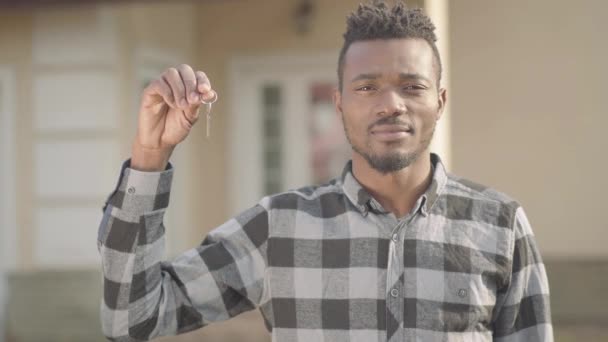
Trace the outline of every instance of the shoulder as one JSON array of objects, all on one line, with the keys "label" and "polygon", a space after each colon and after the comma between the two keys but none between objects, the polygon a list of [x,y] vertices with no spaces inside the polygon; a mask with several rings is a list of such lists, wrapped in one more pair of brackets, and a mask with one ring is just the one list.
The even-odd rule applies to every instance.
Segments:
[{"label": "shoulder", "polygon": [[322,211],[332,211],[337,210],[341,211],[345,210],[337,207],[345,207],[345,197],[340,179],[336,178],[324,184],[318,185],[311,185],[302,187],[271,195],[266,197],[262,200],[262,204],[268,211],[283,210],[295,210],[307,212],[315,216],[322,215]]},{"label": "shoulder", "polygon": [[500,191],[459,176],[448,174],[446,185],[442,193],[443,203],[447,212],[456,219],[466,219],[488,223],[493,225],[511,229],[513,228],[517,211],[521,207],[518,201],[512,197]]},{"label": "shoulder", "polygon": [[498,202],[508,204],[516,204],[517,202],[515,199],[505,193],[490,187],[456,175],[448,173],[448,179],[446,185],[446,192],[450,194],[467,196],[482,199],[488,201]]}]

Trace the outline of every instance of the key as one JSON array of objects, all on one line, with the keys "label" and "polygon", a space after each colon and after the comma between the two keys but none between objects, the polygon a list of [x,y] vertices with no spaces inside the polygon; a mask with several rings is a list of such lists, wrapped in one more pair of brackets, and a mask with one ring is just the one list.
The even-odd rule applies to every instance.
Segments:
[{"label": "key", "polygon": [[202,104],[204,104],[206,108],[206,138],[208,139],[210,136],[211,113],[212,104],[216,102],[218,98],[218,96],[216,92],[214,92],[214,98],[211,100],[207,102],[203,100],[201,100]]},{"label": "key", "polygon": [[206,117],[206,138],[208,139],[210,136],[210,125],[211,121],[210,108],[211,107],[209,104],[209,110]]}]

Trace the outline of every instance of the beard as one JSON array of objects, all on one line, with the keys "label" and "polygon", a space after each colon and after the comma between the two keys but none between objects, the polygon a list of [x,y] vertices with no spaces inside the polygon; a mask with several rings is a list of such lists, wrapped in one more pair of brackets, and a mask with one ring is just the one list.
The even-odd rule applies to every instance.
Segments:
[{"label": "beard", "polygon": [[[353,143],[353,142],[348,131],[346,123],[343,117],[343,125],[346,137],[353,150],[364,158],[373,169],[385,175],[386,174],[399,171],[413,164],[428,148],[433,138],[436,126],[433,125],[431,132],[423,136],[420,142],[412,152],[389,152],[385,154],[379,154],[374,152],[370,141],[367,141],[366,148],[362,148]],[[385,121],[395,121],[389,118]]]}]

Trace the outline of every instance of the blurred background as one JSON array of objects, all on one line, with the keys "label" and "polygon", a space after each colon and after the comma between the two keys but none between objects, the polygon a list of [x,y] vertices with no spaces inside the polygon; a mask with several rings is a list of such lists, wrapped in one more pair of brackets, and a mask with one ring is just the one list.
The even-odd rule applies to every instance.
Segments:
[{"label": "blurred background", "polygon": [[[95,239],[103,202],[115,186],[122,161],[127,159],[135,130],[139,94],[146,84],[167,67],[187,63],[207,72],[221,99],[214,106],[210,140],[205,138],[204,119],[171,159],[176,168],[172,200],[166,219],[168,230],[167,258],[200,243],[207,232],[266,194],[325,180],[339,174],[349,150],[331,103],[331,92],[336,83],[336,64],[347,15],[360,0],[264,0],[138,1],[0,0],[0,323],[0,341],[103,341],[98,315],[101,292],[101,274]],[[545,261],[550,281],[556,341],[608,341],[608,226],[605,215],[608,187],[605,128],[608,124],[606,97],[608,47],[606,43],[608,2],[600,0],[487,1],[483,0],[416,0],[408,4],[426,9],[438,27],[439,45],[446,71],[443,81],[448,90],[448,110],[436,134],[433,149],[441,155],[452,172],[499,189],[518,199],[526,208]],[[259,315],[253,311],[226,322],[163,341],[270,341]]]}]

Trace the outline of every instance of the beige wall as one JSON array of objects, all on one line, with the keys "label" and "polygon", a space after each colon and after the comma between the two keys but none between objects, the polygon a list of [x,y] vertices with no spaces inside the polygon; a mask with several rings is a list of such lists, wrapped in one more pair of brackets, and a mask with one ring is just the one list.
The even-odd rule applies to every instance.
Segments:
[{"label": "beige wall", "polygon": [[605,194],[608,188],[605,129],[608,124],[608,106],[604,100],[608,73],[608,46],[605,42],[608,23],[602,14],[608,12],[608,2],[599,0],[571,1],[560,0],[507,1],[462,0],[450,2],[451,52],[451,88],[449,93],[452,109],[453,170],[457,173],[493,186],[514,196],[524,204],[544,255],[555,257],[607,257],[608,225],[605,218],[606,205]]}]

